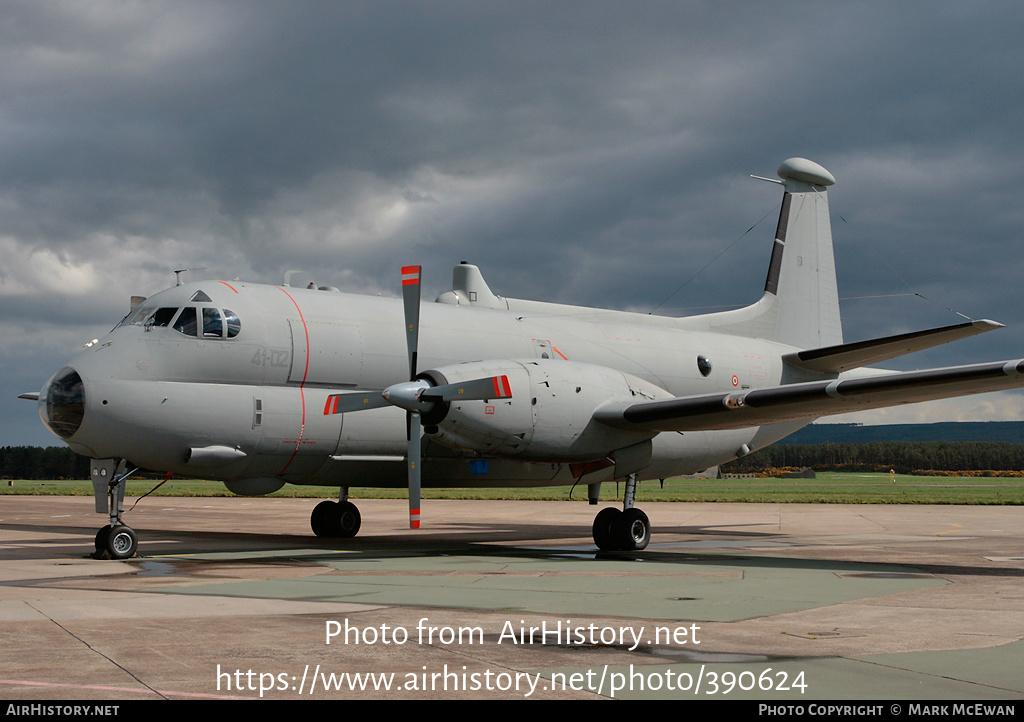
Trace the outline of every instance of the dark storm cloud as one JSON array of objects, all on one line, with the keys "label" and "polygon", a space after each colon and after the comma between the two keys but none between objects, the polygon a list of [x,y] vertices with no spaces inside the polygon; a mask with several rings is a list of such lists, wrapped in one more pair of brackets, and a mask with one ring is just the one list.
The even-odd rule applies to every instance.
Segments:
[{"label": "dark storm cloud", "polygon": [[[175,268],[206,268],[193,274],[278,282],[293,267],[348,290],[395,293],[395,266],[408,260],[425,264],[428,290],[441,292],[458,260],[478,263],[497,294],[670,313],[754,301],[763,285],[779,189],[747,178],[750,173],[769,176],[787,156],[812,157],[837,175],[832,201],[845,328],[850,340],[958,321],[949,309],[1005,322],[1012,328],[914,358],[921,365],[1020,356],[1024,338],[1020,330],[1021,152],[1023,54],[1017,36],[1022,13],[1016,3],[344,2],[175,2],[0,3],[0,186],[3,322],[18,344],[7,352],[8,382],[39,388],[40,369],[59,366],[70,347],[104,333],[126,307],[128,296],[169,286]],[[4,419],[24,415],[1,400]]]}]

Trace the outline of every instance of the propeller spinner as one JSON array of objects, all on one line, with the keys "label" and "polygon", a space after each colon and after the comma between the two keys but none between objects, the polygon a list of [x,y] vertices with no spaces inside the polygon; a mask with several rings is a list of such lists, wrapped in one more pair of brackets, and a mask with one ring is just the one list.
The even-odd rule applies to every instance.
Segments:
[{"label": "propeller spinner", "polygon": [[420,289],[421,266],[404,266],[401,270],[402,289],[409,367],[409,381],[394,384],[378,392],[339,394],[329,396],[324,409],[324,415],[358,411],[392,405],[407,410],[407,468],[410,529],[420,528],[421,478],[421,417],[432,410],[437,402],[461,400],[505,399],[513,395],[506,375],[475,379],[463,383],[434,386],[428,379],[418,378],[418,337],[421,294]]}]

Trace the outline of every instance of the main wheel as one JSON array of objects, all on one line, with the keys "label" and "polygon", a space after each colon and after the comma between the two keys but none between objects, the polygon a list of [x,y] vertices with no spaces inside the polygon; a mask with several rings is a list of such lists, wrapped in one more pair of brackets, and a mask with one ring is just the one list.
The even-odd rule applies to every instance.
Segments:
[{"label": "main wheel", "polygon": [[337,502],[327,500],[319,503],[312,512],[310,521],[312,530],[317,537],[333,537],[331,520],[334,518]]},{"label": "main wheel", "polygon": [[316,536],[327,538],[350,538],[356,536],[361,526],[361,517],[357,507],[349,501],[340,502],[328,501],[323,501],[315,507],[311,515],[311,527]]},{"label": "main wheel", "polygon": [[356,506],[352,503],[348,501],[338,502],[338,514],[337,523],[339,532],[338,536],[345,538],[350,538],[355,537],[361,526],[361,516]]},{"label": "main wheel", "polygon": [[612,525],[612,534],[618,549],[625,551],[643,550],[647,547],[651,537],[650,523],[646,514],[637,508],[631,508],[621,513]]},{"label": "main wheel", "polygon": [[593,524],[592,531],[594,541],[600,550],[605,551],[613,551],[617,549],[612,531],[616,521],[622,514],[620,510],[614,507],[608,507],[601,510],[596,516]]}]

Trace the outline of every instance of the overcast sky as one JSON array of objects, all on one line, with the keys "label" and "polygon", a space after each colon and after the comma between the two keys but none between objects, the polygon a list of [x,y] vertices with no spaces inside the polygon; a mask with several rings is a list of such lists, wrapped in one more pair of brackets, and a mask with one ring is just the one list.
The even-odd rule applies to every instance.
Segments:
[{"label": "overcast sky", "polygon": [[[838,178],[830,193],[845,338],[850,341],[959,322],[963,316],[1000,320],[1007,328],[888,364],[896,369],[1024,357],[1024,158],[1021,153],[1024,124],[1024,6],[1018,0],[978,2],[506,2],[72,1],[0,2],[0,320],[4,372],[0,381],[0,445],[57,444],[19,392],[34,391],[84,343],[103,334],[127,312],[130,295],[150,295],[174,283],[173,269],[205,267],[189,276],[279,282],[289,268],[343,290],[397,295],[397,266],[421,262],[429,298],[449,288],[453,264],[475,262],[499,295],[680,315],[753,302],[762,291],[782,191],[749,175],[771,176],[789,156],[820,162]],[[1008,393],[863,415],[866,422],[1024,419],[1024,394]]]}]

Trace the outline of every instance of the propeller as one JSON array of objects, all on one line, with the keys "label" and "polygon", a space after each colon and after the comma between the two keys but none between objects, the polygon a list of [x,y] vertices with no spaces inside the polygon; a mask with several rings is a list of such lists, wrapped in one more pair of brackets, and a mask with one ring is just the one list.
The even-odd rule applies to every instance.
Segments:
[{"label": "propeller", "polygon": [[507,375],[479,378],[460,383],[433,386],[430,381],[418,377],[418,345],[421,292],[420,288],[421,266],[402,266],[401,273],[403,302],[409,370],[409,381],[394,384],[382,390],[359,393],[334,394],[328,397],[323,411],[326,415],[393,406],[405,409],[407,413],[407,468],[410,529],[420,529],[421,477],[421,416],[431,411],[436,403],[455,400],[509,399],[512,395]]}]

